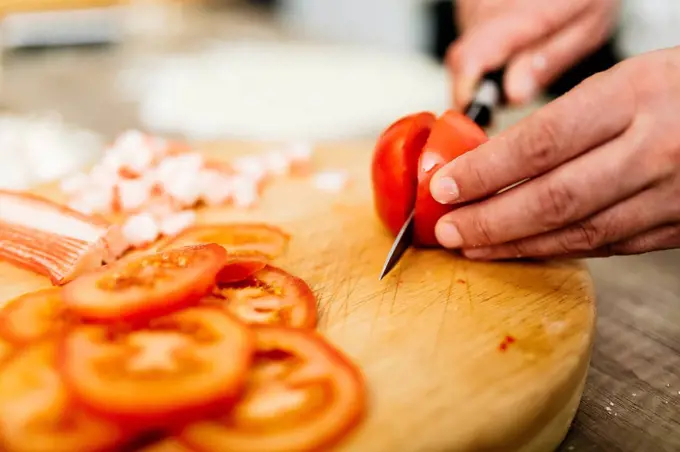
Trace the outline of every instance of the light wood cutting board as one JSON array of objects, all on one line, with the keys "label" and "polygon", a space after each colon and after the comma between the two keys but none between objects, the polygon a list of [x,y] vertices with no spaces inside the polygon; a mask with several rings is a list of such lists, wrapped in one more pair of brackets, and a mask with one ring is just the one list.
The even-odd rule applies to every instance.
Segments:
[{"label": "light wood cutting board", "polygon": [[[269,186],[259,207],[249,212],[224,208],[200,212],[200,222],[265,221],[281,226],[293,235],[288,254],[275,263],[307,280],[318,296],[321,331],[337,346],[359,363],[368,381],[370,412],[364,424],[341,445],[340,450],[357,452],[554,451],[566,433],[578,407],[589,362],[595,323],[595,308],[591,278],[583,265],[576,262],[544,263],[473,263],[442,250],[409,250],[401,262],[382,282],[377,278],[392,240],[374,216],[369,176],[372,143],[329,144],[316,149],[316,169],[346,169],[352,173],[352,184],[342,195],[317,191],[307,178],[278,181]],[[49,284],[45,279],[3,263],[0,267],[0,296],[3,300]],[[205,153],[226,158],[261,148],[254,144],[232,143],[203,145]],[[54,187],[43,187],[37,192],[58,198]],[[516,339],[503,351],[501,345],[507,335]]]}]

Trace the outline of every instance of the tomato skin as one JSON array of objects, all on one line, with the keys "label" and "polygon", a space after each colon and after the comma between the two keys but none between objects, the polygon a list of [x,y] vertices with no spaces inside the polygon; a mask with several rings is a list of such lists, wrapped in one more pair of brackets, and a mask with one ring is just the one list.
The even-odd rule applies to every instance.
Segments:
[{"label": "tomato skin", "polygon": [[431,128],[436,119],[435,115],[429,112],[419,112],[401,118],[388,127],[380,136],[374,149],[371,165],[371,175],[374,204],[375,209],[380,220],[392,235],[397,235],[415,205],[417,184],[417,167],[418,157],[430,133]]},{"label": "tomato skin", "polygon": [[438,169],[458,157],[476,148],[489,139],[483,129],[465,115],[455,110],[448,110],[435,122],[428,139],[418,159],[418,183],[415,207],[414,232],[414,243],[422,247],[440,246],[434,232],[437,221],[448,212],[452,211],[456,207],[441,204],[432,197],[430,189],[430,182],[432,177]]},{"label": "tomato skin", "polygon": [[[204,418],[230,406],[237,400],[251,365],[255,344],[254,333],[246,326],[225,312],[211,307],[193,307],[153,321],[149,327],[120,332],[103,325],[87,325],[75,328],[60,341],[59,348],[58,365],[63,381],[75,399],[83,406],[100,417],[122,425],[136,425],[144,429],[171,429],[191,420]],[[179,340],[179,345],[167,346]]]},{"label": "tomato skin", "polygon": [[[178,439],[199,452],[220,452],[234,450],[241,452],[289,452],[328,451],[344,439],[362,421],[366,408],[366,390],[360,370],[349,360],[333,347],[318,333],[314,331],[268,326],[253,327],[257,337],[257,354],[292,357],[295,363],[293,370],[277,370],[268,369],[256,360],[246,393],[233,409],[220,418],[190,424],[179,432]],[[312,391],[313,397],[299,396],[303,399],[294,408],[279,406],[275,390],[273,395],[269,388],[282,386],[295,394],[304,389]],[[274,402],[262,401],[268,397]],[[277,358],[269,358],[273,362],[277,362]],[[266,409],[263,403],[269,403]]]},{"label": "tomato skin", "polygon": [[216,279],[218,283],[222,283],[224,284],[242,281],[250,277],[257,272],[264,269],[267,265],[268,258],[264,255],[255,253],[253,255],[246,257],[236,257],[228,258],[226,263],[218,274]]},{"label": "tomato skin", "polygon": [[[63,287],[63,298],[66,306],[83,319],[95,322],[126,322],[137,323],[171,313],[181,308],[197,304],[200,300],[212,287],[216,277],[226,262],[226,252],[223,247],[215,244],[204,244],[173,249],[156,253],[144,254],[116,262],[89,274],[85,274]],[[158,282],[155,274],[145,275],[146,270],[157,268],[163,269],[165,262],[176,267],[166,270],[172,275]],[[129,280],[133,282],[121,288],[116,285],[125,283]],[[144,281],[151,281],[148,287],[144,285]],[[126,277],[129,268],[131,273]],[[135,282],[138,278],[142,283]]]}]

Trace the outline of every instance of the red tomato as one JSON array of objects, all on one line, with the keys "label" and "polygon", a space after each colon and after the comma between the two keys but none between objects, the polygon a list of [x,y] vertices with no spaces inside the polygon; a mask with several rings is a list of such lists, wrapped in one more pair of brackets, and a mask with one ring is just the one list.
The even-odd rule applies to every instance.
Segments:
[{"label": "red tomato", "polygon": [[195,452],[192,450],[185,446],[179,441],[172,438],[168,438],[159,441],[144,448],[137,452]]},{"label": "red tomato", "polygon": [[254,347],[254,339],[250,329],[220,310],[208,307],[195,307],[164,317],[153,320],[147,327],[125,331],[118,331],[100,325],[81,326],[71,331],[63,340],[60,364],[64,381],[77,399],[86,407],[106,418],[147,426],[166,426],[172,423],[210,414],[212,410],[232,401],[237,395],[245,381],[251,363]]},{"label": "red tomato", "polygon": [[365,408],[365,390],[361,374],[354,365],[334,349],[315,332],[277,327],[256,327],[257,347],[255,362],[245,393],[236,406],[221,418],[199,422],[188,426],[179,433],[180,440],[202,452],[222,452],[226,451],[253,452],[278,452],[327,450],[347,435],[361,421]]},{"label": "red tomato", "polygon": [[82,276],[63,287],[63,296],[66,306],[85,319],[96,321],[127,321],[146,320],[197,303],[213,286],[216,276],[226,263],[226,250],[215,244],[206,244],[173,249],[151,254],[141,255],[114,263],[100,270]]},{"label": "red tomato", "polygon": [[437,170],[447,163],[487,141],[487,135],[476,123],[460,112],[449,110],[442,115],[435,123],[428,139],[420,156],[418,164],[418,187],[415,205],[414,236],[414,241],[421,246],[438,246],[434,231],[437,220],[454,208],[449,205],[442,205],[431,196],[430,187],[430,180]]},{"label": "red tomato", "polygon": [[372,162],[372,179],[374,206],[380,219],[390,232],[394,235],[398,233],[414,206],[416,198],[417,180],[417,165],[419,156],[436,118],[431,112],[421,112],[401,118],[384,131],[378,140],[374,152]]},{"label": "red tomato", "polygon": [[434,235],[434,227],[438,219],[453,208],[438,203],[430,196],[429,185],[431,177],[438,168],[466,152],[473,149],[486,140],[486,134],[478,125],[461,113],[450,109],[437,119],[432,113],[422,112],[407,116],[399,120],[386,129],[378,140],[374,151],[372,163],[372,181],[374,201],[377,214],[381,221],[394,236],[398,233],[411,211],[415,208],[414,231],[414,246],[432,246],[438,244]]},{"label": "red tomato", "polygon": [[276,227],[263,224],[235,224],[200,225],[188,228],[166,244],[162,249],[174,248],[187,245],[205,243],[215,243],[224,247],[230,256],[241,256],[264,255],[269,259],[273,259],[283,254],[288,244],[290,237],[287,233]]},{"label": "red tomato", "polygon": [[5,366],[0,374],[0,450],[16,452],[89,452],[110,450],[126,441],[129,436],[120,427],[113,423],[94,416],[75,405],[55,368],[56,346],[52,341],[44,341],[32,345],[15,355]]},{"label": "red tomato", "polygon": [[247,279],[229,284],[218,283],[214,288],[212,293],[203,299],[203,303],[210,305],[217,305],[222,307],[245,323],[255,325],[272,325],[302,328],[314,328],[317,322],[316,303],[316,298],[310,287],[301,279],[271,265],[267,265],[264,269],[257,272]]},{"label": "red tomato", "polygon": [[18,297],[8,302],[0,312],[0,335],[13,343],[21,345],[37,341],[47,337],[58,335],[75,323],[75,317],[68,312],[62,300],[62,289],[58,287],[53,287],[32,292]]},{"label": "red tomato", "polygon": [[217,281],[224,284],[242,281],[248,278],[257,272],[265,268],[267,265],[268,258],[266,256],[255,253],[246,257],[232,257],[227,259],[227,262],[217,276]]}]

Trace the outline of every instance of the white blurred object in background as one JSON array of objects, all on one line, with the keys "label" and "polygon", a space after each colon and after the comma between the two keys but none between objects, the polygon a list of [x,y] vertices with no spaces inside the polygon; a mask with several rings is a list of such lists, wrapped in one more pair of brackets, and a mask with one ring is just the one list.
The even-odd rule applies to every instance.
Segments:
[{"label": "white blurred object in background", "polygon": [[104,140],[96,134],[63,123],[58,117],[46,116],[34,116],[2,115],[0,119],[0,189],[9,189],[22,190],[31,188],[33,185],[53,181],[93,163],[103,152]]},{"label": "white blurred object in background", "polygon": [[140,102],[140,118],[145,128],[157,133],[179,133],[190,139],[210,140],[215,139],[313,140],[342,139],[373,137],[399,116],[421,110],[443,111],[450,104],[449,77],[441,65],[425,55],[382,51],[356,47],[287,43],[242,42],[230,44],[220,44],[201,52],[144,62],[144,66],[120,74],[122,86],[131,99]]},{"label": "white blurred object in background", "polygon": [[366,45],[401,52],[426,52],[429,25],[425,6],[428,0],[282,0],[282,16],[285,22],[292,29],[303,33],[315,39],[328,40],[340,43]]},{"label": "white blurred object in background", "polygon": [[628,57],[657,49],[671,47],[680,45],[680,0],[624,0],[622,12],[620,32],[617,43],[618,49],[623,56]]}]

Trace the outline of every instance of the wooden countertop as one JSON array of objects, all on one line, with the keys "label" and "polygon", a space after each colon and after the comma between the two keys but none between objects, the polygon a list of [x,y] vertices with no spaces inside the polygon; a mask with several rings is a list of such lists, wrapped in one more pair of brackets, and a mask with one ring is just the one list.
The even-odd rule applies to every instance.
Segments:
[{"label": "wooden countertop", "polygon": [[[680,451],[680,251],[668,251],[639,256],[590,260],[588,264],[594,277],[597,294],[597,336],[584,396],[574,426],[559,451],[652,452]],[[5,55],[1,104],[5,110],[24,112],[56,109],[68,120],[93,129],[109,137],[128,127],[138,127],[134,106],[119,98],[115,88],[115,70],[121,66],[126,51],[115,48],[106,48],[24,53]],[[278,31],[267,24],[258,12],[230,11],[221,15],[216,13],[190,18],[186,32],[192,39],[204,36],[227,38],[253,32],[258,36],[277,36]],[[501,114],[499,126],[505,127],[527,111],[509,111]],[[191,38],[173,41],[172,46],[190,46]]]}]

